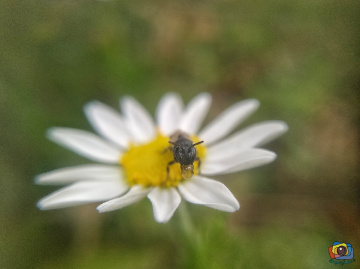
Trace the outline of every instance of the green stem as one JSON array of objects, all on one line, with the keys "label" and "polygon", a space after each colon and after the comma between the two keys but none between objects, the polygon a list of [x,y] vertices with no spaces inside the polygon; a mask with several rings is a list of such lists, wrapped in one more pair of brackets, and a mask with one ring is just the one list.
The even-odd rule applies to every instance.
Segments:
[{"label": "green stem", "polygon": [[182,260],[184,268],[203,268],[203,253],[204,251],[201,238],[201,234],[199,232],[196,228],[193,222],[190,214],[187,207],[186,203],[181,203],[178,209],[179,213],[179,224],[182,236],[180,241],[183,242],[184,251]]},{"label": "green stem", "polygon": [[194,234],[196,234],[194,225],[192,221],[191,217],[187,208],[186,203],[181,203],[178,210],[179,210],[180,216],[181,227],[184,232],[186,235],[186,236],[191,238]]}]

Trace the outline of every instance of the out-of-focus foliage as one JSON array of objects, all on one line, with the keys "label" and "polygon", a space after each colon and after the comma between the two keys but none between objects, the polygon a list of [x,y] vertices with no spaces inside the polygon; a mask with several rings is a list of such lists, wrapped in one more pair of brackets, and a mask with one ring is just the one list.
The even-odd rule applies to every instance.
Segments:
[{"label": "out-of-focus foliage", "polygon": [[[359,0],[336,0],[186,1],[29,1],[13,0],[0,3],[0,169],[1,173],[0,190],[0,268],[286,268],[329,268],[328,247],[335,241],[344,241],[353,245],[356,257],[360,248],[359,173],[358,164],[359,52]],[[214,101],[208,120],[232,103],[245,98],[258,98],[263,106],[244,125],[263,120],[284,119],[290,126],[289,133],[267,146],[278,153],[278,160],[265,167],[217,178],[224,181],[241,203],[241,209],[231,215],[194,205],[188,207],[198,233],[197,242],[184,238],[178,223],[178,211],[168,224],[158,224],[153,220],[150,202],[146,200],[123,210],[101,215],[95,211],[96,204],[67,209],[42,212],[35,207],[36,201],[57,188],[33,185],[34,175],[57,168],[82,164],[88,161],[46,140],[44,131],[51,126],[65,126],[91,130],[82,112],[82,106],[94,98],[117,108],[119,98],[126,94],[133,95],[153,113],[157,102],[164,92],[179,91],[186,101],[204,89],[214,95]]]}]

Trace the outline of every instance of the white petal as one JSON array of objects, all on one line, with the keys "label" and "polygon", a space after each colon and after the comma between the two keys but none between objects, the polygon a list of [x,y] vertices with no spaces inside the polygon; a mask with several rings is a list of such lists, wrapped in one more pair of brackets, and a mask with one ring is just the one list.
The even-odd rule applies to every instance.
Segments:
[{"label": "white petal", "polygon": [[164,223],[168,222],[181,202],[181,198],[179,194],[175,188],[163,189],[165,188],[156,187],[147,195],[151,202],[153,207],[154,217],[156,221],[160,223]]},{"label": "white petal", "polygon": [[228,156],[230,157],[236,155],[240,151],[257,146],[262,145],[278,137],[287,131],[287,126],[285,122],[279,121],[268,121],[255,124],[237,133],[225,140],[207,148],[207,154],[211,160],[222,159],[223,156]]},{"label": "white petal", "polygon": [[239,152],[239,154],[228,158],[224,158],[220,160],[211,160],[209,156],[209,158],[205,158],[204,163],[201,167],[201,174],[208,175],[224,174],[229,173],[235,172],[248,169],[266,164],[271,162],[276,159],[276,154],[270,151],[265,150],[261,149],[252,148],[244,151]]},{"label": "white petal", "polygon": [[240,207],[239,203],[230,191],[225,185],[220,182],[203,177],[198,176],[194,176],[193,178],[178,186],[179,191],[185,200],[192,203],[202,205],[219,210],[227,212],[233,212],[239,209]]},{"label": "white petal", "polygon": [[224,111],[214,120],[209,124],[199,133],[199,137],[204,140],[206,144],[210,144],[216,141],[229,134],[234,128],[248,117],[252,113],[258,108],[259,102],[255,99],[249,99],[237,103],[230,107]]},{"label": "white petal", "polygon": [[45,197],[38,202],[37,205],[40,209],[44,210],[61,208],[83,204],[88,203],[96,202],[111,199],[125,192],[128,188],[127,184],[123,181],[119,180],[120,181],[103,181],[105,182],[84,181],[75,183],[67,187],[65,187]]},{"label": "white petal", "polygon": [[181,97],[177,94],[173,93],[169,93],[164,95],[160,101],[157,107],[156,115],[157,123],[162,133],[169,136],[176,131],[178,127],[181,114],[183,109],[183,105]]},{"label": "white petal", "polygon": [[123,178],[121,168],[117,166],[91,164],[89,165],[85,165],[58,169],[45,173],[36,176],[35,181],[38,184],[65,184],[72,183],[78,181],[87,181],[102,180],[106,181],[111,180],[120,180]]},{"label": "white petal", "polygon": [[137,202],[144,198],[148,194],[151,189],[149,188],[145,188],[141,186],[136,185],[130,189],[126,194],[118,198],[103,203],[97,207],[97,210],[101,213],[115,210],[120,209],[127,206]]},{"label": "white petal", "polygon": [[128,145],[129,135],[119,113],[110,107],[98,101],[94,101],[89,103],[84,107],[84,111],[89,121],[93,127],[99,134],[113,142],[118,145],[126,149]]},{"label": "white petal", "polygon": [[124,97],[121,101],[121,107],[125,118],[124,119],[126,125],[128,129],[132,135],[132,138],[135,142],[142,143],[146,142],[150,140],[156,135],[154,123],[150,115],[146,109],[132,97]]},{"label": "white petal", "polygon": [[200,128],[203,121],[210,107],[212,98],[210,94],[206,93],[201,93],[191,100],[187,106],[181,118],[180,122],[179,129],[189,134],[196,134]]},{"label": "white petal", "polygon": [[121,154],[120,150],[116,148],[111,144],[106,142],[97,136],[91,133],[81,130],[69,128],[59,128],[55,127],[48,130],[48,138],[60,145],[61,145],[91,160],[109,163],[118,163],[120,158]]}]

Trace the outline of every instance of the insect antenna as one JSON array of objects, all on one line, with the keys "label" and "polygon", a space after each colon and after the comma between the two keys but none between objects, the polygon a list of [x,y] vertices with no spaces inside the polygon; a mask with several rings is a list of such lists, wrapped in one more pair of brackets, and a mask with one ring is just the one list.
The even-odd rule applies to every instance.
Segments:
[{"label": "insect antenna", "polygon": [[182,148],[180,144],[179,146],[177,143],[170,141],[168,141],[169,143],[175,146],[177,147],[175,148]]},{"label": "insect antenna", "polygon": [[193,144],[191,147],[193,147],[200,144],[204,142],[205,141],[200,141],[198,142]]}]

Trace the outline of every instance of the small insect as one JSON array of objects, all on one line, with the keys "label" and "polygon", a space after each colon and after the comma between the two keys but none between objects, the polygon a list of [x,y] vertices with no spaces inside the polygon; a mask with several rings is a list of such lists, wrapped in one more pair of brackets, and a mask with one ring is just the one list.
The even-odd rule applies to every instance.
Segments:
[{"label": "small insect", "polygon": [[171,134],[169,143],[173,145],[171,148],[172,152],[173,152],[174,160],[168,163],[167,168],[167,174],[169,174],[169,166],[175,163],[179,163],[180,165],[182,178],[186,179],[191,178],[194,173],[194,168],[193,163],[198,160],[198,168],[200,168],[201,162],[199,156],[198,158],[195,146],[200,144],[205,141],[200,141],[196,143],[191,142],[189,135],[181,131],[176,131],[172,136]]}]

